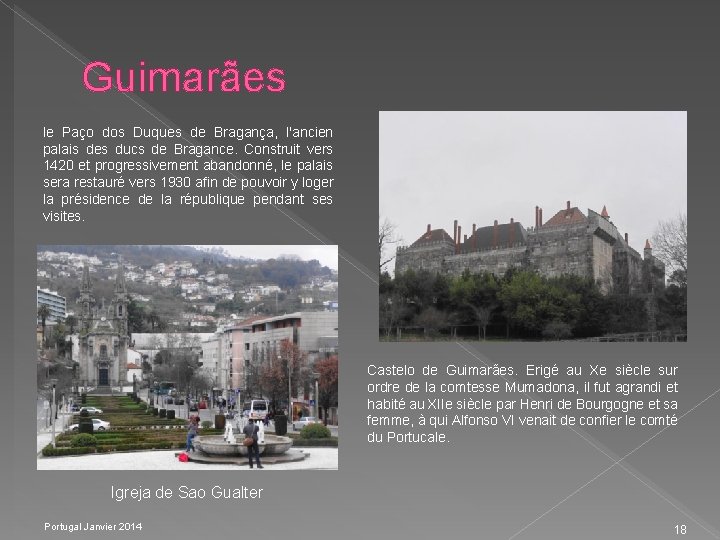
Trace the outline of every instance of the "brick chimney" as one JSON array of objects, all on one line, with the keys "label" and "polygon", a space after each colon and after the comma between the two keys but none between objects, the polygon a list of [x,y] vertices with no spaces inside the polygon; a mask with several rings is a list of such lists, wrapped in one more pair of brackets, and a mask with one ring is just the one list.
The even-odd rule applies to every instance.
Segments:
[{"label": "brick chimney", "polygon": [[625,237],[625,241],[626,245],[629,245],[629,237],[627,231],[624,236]]},{"label": "brick chimney", "polygon": [[535,210],[535,228],[537,229],[539,226],[539,206],[536,205]]},{"label": "brick chimney", "polygon": [[567,210],[570,210],[571,206],[571,201],[568,200],[567,203]]},{"label": "brick chimney", "polygon": [[511,247],[514,243],[515,239],[515,235],[514,218],[511,218],[510,221],[509,243]]},{"label": "brick chimney", "polygon": [[494,219],[493,234],[493,248],[497,247],[498,231],[498,221]]},{"label": "brick chimney", "polygon": [[427,233],[429,234],[431,231],[431,224],[428,224],[427,227]]},{"label": "brick chimney", "polygon": [[456,219],[454,222],[454,232],[453,241],[456,246],[457,243],[457,236],[458,222]]},{"label": "brick chimney", "polygon": [[538,223],[538,227],[542,227],[543,223],[542,212],[542,208],[539,209]]},{"label": "brick chimney", "polygon": [[462,235],[461,232],[461,226],[458,226],[457,231],[457,235],[458,239],[456,249],[456,253],[459,253],[460,251],[460,239]]}]

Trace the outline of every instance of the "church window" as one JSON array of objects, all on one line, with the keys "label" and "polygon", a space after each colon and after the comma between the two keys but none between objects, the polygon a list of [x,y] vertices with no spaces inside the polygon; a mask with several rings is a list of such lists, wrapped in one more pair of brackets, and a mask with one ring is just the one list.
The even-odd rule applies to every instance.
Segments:
[{"label": "church window", "polygon": [[106,357],[107,355],[107,346],[104,344],[103,343],[100,347],[100,356],[102,357]]}]

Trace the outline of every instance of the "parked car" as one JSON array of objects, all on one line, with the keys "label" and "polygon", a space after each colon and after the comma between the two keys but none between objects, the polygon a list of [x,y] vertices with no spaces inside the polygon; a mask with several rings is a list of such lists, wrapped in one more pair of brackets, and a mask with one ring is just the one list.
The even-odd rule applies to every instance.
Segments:
[{"label": "parked car", "polygon": [[102,414],[103,412],[101,409],[93,407],[82,407],[79,412],[86,411],[90,414]]},{"label": "parked car", "polygon": [[300,430],[307,425],[312,424],[321,424],[322,422],[315,417],[308,416],[306,417],[302,417],[296,421],[295,420],[292,424],[294,430]]},{"label": "parked car", "polygon": [[71,412],[79,412],[80,410],[80,406],[77,404],[73,403],[70,408]]},{"label": "parked car", "polygon": [[190,402],[189,407],[189,411],[193,412],[197,412],[198,410],[198,404],[195,402]]},{"label": "parked car", "polygon": [[205,401],[201,401],[198,405],[198,408],[201,409],[207,409],[207,403]]},{"label": "parked car", "polygon": [[[94,431],[104,431],[110,429],[110,423],[106,421],[96,418],[92,418],[93,428]],[[74,424],[67,428],[71,431],[79,431],[79,424]]]}]

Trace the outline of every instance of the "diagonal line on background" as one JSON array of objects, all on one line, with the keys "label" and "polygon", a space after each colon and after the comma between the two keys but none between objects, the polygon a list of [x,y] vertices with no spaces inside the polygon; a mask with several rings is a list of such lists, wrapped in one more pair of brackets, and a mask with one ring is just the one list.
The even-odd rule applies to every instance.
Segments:
[{"label": "diagonal line on background", "polygon": [[[619,459],[607,452],[586,434],[572,427],[569,428],[591,446],[614,462],[594,477],[568,495],[511,536],[508,540],[512,540],[586,487],[609,471],[617,465],[640,482],[657,495],[715,538],[720,538],[720,534],[702,523],[687,511],[681,508],[662,492],[643,479],[622,462],[631,455],[661,434],[671,426],[666,426]],[[720,387],[713,392],[677,418],[680,420],[720,392]],[[481,362],[487,367],[492,367],[486,361],[473,351],[463,344],[458,342],[458,346],[477,360]],[[508,378],[501,376],[502,379],[509,382]],[[523,392],[524,395],[529,395]]]},{"label": "diagonal line on background", "polygon": [[[41,28],[40,24],[31,19],[30,16],[7,4],[5,0],[0,0],[0,3],[66,53],[83,65],[87,61],[67,46],[60,42],[58,38],[50,34],[49,30]],[[298,227],[323,245],[337,245],[336,243],[327,241],[321,237],[319,232],[315,231],[310,224],[306,223],[297,216],[275,204],[270,205]],[[362,275],[376,285],[380,284],[371,271],[338,245],[338,257],[354,268]],[[178,126],[168,120],[164,120],[158,112],[151,110],[150,106],[128,92],[118,92],[151,117],[166,127]],[[198,142],[183,135],[181,139],[191,144]],[[256,188],[247,188],[259,195],[264,195],[265,192]],[[236,176],[230,171],[229,175],[237,180]]]}]

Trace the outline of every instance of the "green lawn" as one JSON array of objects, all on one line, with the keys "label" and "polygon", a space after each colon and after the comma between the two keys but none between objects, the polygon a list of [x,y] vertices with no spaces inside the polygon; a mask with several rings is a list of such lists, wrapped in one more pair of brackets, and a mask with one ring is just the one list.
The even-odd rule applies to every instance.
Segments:
[{"label": "green lawn", "polygon": [[[96,442],[95,446],[83,447],[72,447],[72,439],[78,434],[70,432],[63,433],[56,438],[56,449],[49,445],[43,449],[43,455],[47,456],[139,450],[184,448],[186,440],[185,420],[161,418],[148,413],[145,403],[136,404],[129,396],[88,396],[83,406],[96,407],[103,410],[102,414],[91,416],[110,422],[111,430],[93,433]],[[221,434],[223,430],[201,429],[199,434]],[[79,423],[80,416],[75,414],[72,423]]]}]

